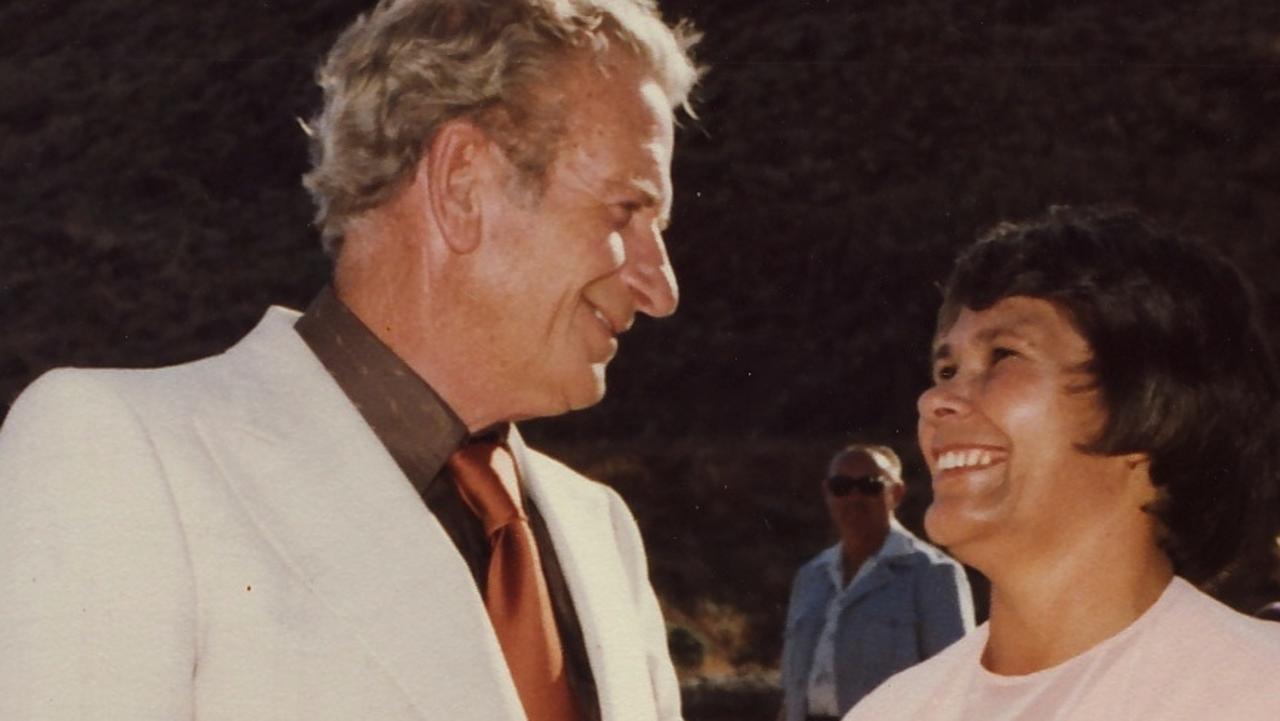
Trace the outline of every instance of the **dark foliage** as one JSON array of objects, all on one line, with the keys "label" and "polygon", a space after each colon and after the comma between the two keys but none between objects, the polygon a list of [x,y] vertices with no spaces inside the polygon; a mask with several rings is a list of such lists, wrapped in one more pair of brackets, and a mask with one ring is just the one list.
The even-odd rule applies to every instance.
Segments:
[{"label": "dark foliage", "polygon": [[[701,55],[714,68],[700,94],[701,121],[686,123],[677,157],[675,222],[668,239],[686,293],[676,319],[640,325],[624,339],[607,400],[596,409],[531,425],[527,433],[623,488],[646,528],[659,590],[677,606],[701,594],[738,606],[760,622],[755,659],[772,662],[790,572],[827,540],[821,505],[811,483],[829,451],[851,434],[893,441],[913,466],[914,400],[926,380],[925,356],[942,281],[956,249],[999,219],[1037,215],[1051,203],[1123,202],[1217,243],[1252,273],[1276,336],[1280,314],[1280,40],[1280,4],[1246,0],[1080,1],[828,0],[666,0],[671,15],[692,16],[708,33]],[[0,5],[0,303],[7,325],[0,339],[0,410],[33,376],[55,365],[157,365],[218,351],[249,328],[267,303],[304,305],[328,273],[299,178],[306,165],[305,141],[295,119],[314,113],[313,67],[340,27],[368,4],[365,0],[241,0],[196,4],[141,0],[13,0]],[[1228,592],[1237,603],[1257,604],[1266,579],[1256,568]],[[907,517],[915,518],[927,494],[917,490]]]}]

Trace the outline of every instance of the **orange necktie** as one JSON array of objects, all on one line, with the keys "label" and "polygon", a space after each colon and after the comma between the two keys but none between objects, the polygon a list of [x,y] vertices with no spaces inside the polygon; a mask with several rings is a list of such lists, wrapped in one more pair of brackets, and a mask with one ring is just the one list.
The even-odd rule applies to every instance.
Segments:
[{"label": "orange necktie", "polygon": [[563,651],[535,542],[527,517],[507,488],[517,489],[517,474],[512,456],[505,446],[491,442],[473,442],[464,446],[449,458],[448,463],[461,497],[481,521],[491,545],[485,604],[529,721],[576,721],[579,717],[577,706],[568,684]]}]

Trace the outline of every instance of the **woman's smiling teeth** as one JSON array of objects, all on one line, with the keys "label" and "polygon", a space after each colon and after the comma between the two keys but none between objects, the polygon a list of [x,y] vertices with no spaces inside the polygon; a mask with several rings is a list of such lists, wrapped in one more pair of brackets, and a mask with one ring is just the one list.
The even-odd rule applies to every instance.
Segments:
[{"label": "woman's smiling teeth", "polygon": [[969,449],[967,450],[954,450],[945,452],[940,455],[937,462],[937,470],[943,471],[961,468],[978,468],[993,464],[993,455],[990,451],[982,449]]}]

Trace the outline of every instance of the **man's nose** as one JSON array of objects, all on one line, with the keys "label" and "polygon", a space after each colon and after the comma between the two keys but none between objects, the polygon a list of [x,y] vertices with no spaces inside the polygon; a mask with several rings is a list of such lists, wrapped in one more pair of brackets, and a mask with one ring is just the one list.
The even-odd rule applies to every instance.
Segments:
[{"label": "man's nose", "polygon": [[622,270],[622,278],[633,293],[637,310],[655,318],[668,316],[675,312],[679,301],[679,292],[676,277],[670,261],[662,234],[656,226],[628,234],[625,240],[627,258]]}]

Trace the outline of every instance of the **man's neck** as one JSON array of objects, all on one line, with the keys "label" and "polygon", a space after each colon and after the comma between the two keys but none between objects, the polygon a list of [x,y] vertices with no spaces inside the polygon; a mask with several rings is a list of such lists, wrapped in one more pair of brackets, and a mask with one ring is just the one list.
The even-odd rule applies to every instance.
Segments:
[{"label": "man's neck", "polygon": [[351,233],[335,268],[334,287],[338,298],[386,345],[439,395],[472,433],[502,422],[520,419],[507,412],[514,394],[476,380],[499,377],[488,369],[484,343],[474,332],[454,289],[444,259],[432,256],[419,248],[432,245],[420,239],[416,245],[405,237],[409,231],[427,232],[420,227],[406,229],[400,224],[371,218]]}]

